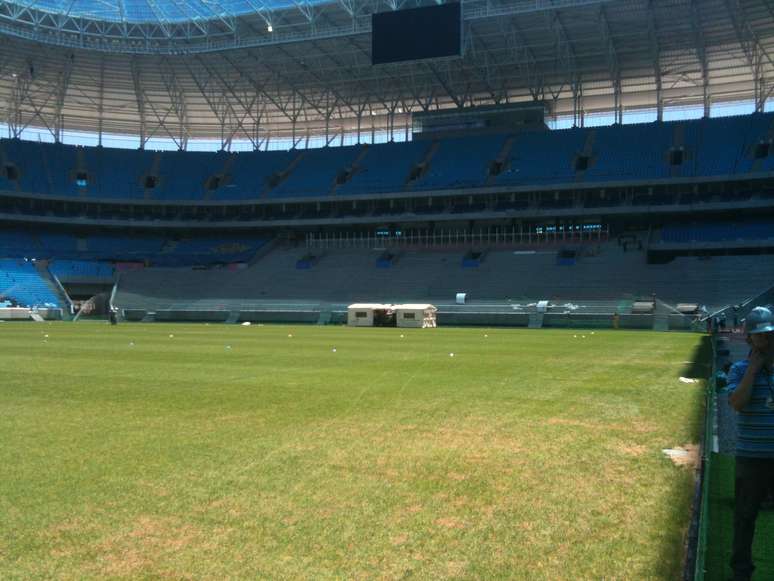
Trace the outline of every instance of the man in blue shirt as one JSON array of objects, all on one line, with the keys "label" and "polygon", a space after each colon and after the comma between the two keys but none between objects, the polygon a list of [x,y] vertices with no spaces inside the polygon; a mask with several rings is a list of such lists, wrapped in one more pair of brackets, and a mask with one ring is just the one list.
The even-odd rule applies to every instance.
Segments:
[{"label": "man in blue shirt", "polygon": [[760,507],[774,481],[774,374],[772,370],[774,359],[774,315],[769,308],[757,307],[750,312],[744,323],[751,349],[748,359],[735,363],[729,371],[728,378],[729,403],[737,412],[737,428],[734,533],[731,564],[735,581],[749,581],[755,568],[752,559],[752,547],[756,521]]}]

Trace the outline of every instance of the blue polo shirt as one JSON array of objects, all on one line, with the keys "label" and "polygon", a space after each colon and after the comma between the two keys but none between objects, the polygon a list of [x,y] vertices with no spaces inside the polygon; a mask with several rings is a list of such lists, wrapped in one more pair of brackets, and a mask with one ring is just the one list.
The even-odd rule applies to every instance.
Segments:
[{"label": "blue polo shirt", "polygon": [[[774,373],[769,374],[768,382],[765,371],[760,371],[755,377],[750,400],[744,408],[737,413],[737,429],[738,435],[736,447],[736,455],[745,457],[774,458],[774,409],[767,408],[766,403],[770,397],[774,400]],[[728,372],[728,392],[732,393],[740,383],[748,367],[748,360],[736,362]]]}]

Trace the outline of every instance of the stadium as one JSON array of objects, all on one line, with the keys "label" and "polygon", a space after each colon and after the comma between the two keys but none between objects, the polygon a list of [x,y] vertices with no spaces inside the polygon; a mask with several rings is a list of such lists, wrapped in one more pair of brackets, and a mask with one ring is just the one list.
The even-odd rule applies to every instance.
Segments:
[{"label": "stadium", "polygon": [[[768,0],[384,0],[0,0],[0,466],[0,577],[9,579],[198,578],[337,579],[726,579],[731,575],[736,421],[718,379],[725,364],[747,357],[744,329],[753,307],[774,304],[774,8]],[[757,579],[774,579],[774,515],[761,511],[753,550]]]}]

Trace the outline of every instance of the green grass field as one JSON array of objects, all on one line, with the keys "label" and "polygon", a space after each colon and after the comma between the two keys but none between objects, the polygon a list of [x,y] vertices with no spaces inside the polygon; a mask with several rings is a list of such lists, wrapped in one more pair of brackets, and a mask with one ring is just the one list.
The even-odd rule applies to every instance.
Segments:
[{"label": "green grass field", "polygon": [[552,331],[460,329],[410,330],[315,327],[135,324],[112,327],[98,323],[4,324],[0,330],[0,579],[192,578],[307,579],[676,579],[680,573],[693,484],[692,471],[673,465],[660,450],[696,441],[701,430],[703,385],[678,382],[697,354],[702,337],[691,334],[612,331]]}]

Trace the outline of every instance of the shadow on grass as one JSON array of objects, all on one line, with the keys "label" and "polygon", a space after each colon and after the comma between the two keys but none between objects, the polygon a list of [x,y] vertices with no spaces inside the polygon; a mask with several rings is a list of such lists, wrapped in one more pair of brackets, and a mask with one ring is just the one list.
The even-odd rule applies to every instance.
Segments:
[{"label": "shadow on grass", "polygon": [[681,368],[678,374],[678,376],[701,379],[709,379],[712,369],[712,358],[713,354],[712,347],[712,338],[708,335],[703,335],[700,342],[694,350],[689,361]]},{"label": "shadow on grass", "polygon": [[[684,473],[685,478],[676,478],[672,494],[666,502],[671,502],[673,517],[672,522],[680,529],[673,535],[667,535],[661,550],[662,562],[679,564],[681,579],[692,579],[695,561],[698,520],[700,508],[698,491],[700,486],[699,473],[684,467],[674,467]],[[713,362],[712,338],[705,334],[692,353],[689,361],[680,369],[678,376],[705,380],[709,381]],[[703,439],[706,411],[704,390],[696,390],[696,400],[692,410],[692,415],[686,419],[691,425],[691,442],[699,442]]]}]

